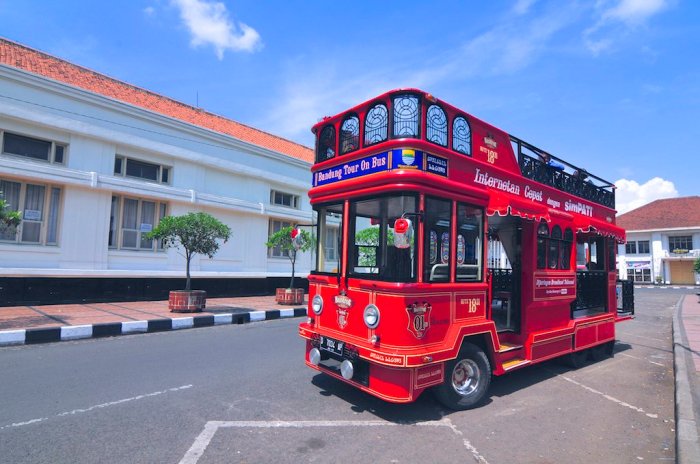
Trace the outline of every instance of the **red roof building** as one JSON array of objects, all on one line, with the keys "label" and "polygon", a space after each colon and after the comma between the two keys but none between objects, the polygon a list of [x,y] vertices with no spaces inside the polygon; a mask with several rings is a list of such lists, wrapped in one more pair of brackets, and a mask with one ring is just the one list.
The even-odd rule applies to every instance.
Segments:
[{"label": "red roof building", "polygon": [[627,233],[627,243],[620,251],[618,266],[622,278],[632,278],[636,283],[659,284],[690,285],[700,284],[700,277],[693,269],[694,262],[700,257],[700,195],[676,198],[660,199],[628,212],[617,217],[617,225],[625,229]]},{"label": "red roof building", "polygon": [[204,128],[234,137],[243,141],[265,148],[311,163],[313,162],[313,152],[310,148],[223,117],[121,81],[6,39],[0,37],[0,63],[48,78],[157,113]]},{"label": "red roof building", "polygon": [[685,197],[664,199],[657,200],[621,215],[616,218],[617,225],[629,231],[674,229],[681,228],[700,228],[700,196]]}]

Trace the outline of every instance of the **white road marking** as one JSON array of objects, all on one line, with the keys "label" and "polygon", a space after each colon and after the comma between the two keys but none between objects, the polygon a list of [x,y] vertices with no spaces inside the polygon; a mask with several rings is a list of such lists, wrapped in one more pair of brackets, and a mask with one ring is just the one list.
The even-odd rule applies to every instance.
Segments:
[{"label": "white road marking", "polygon": [[[365,427],[388,426],[412,426],[445,427],[450,428],[457,436],[464,436],[448,418],[444,418],[438,421],[430,421],[412,424],[389,422],[380,420],[364,421],[345,421],[341,420],[335,421],[210,421],[206,423],[204,428],[180,462],[180,464],[196,464],[202,456],[219,428],[296,428],[319,427]],[[483,464],[489,463],[464,437],[463,442],[465,447],[478,463]]]},{"label": "white road marking", "polygon": [[622,406],[644,414],[648,417],[655,419],[659,417],[658,414],[651,413],[647,413],[644,409],[637,407],[613,397],[597,390],[591,387],[585,385],[571,378],[564,375],[559,375],[559,377],[569,382],[579,386],[591,392]]},{"label": "white road marking", "polygon": [[92,410],[104,408],[159,395],[171,392],[175,392],[192,388],[192,385],[183,385],[185,386],[176,387],[123,399],[91,406],[84,409],[77,409],[70,411],[65,411],[50,417],[44,417],[0,426],[0,430],[19,427],[29,425],[46,421],[52,418],[62,417],[72,415],[80,414],[92,411]]},{"label": "white road marking", "polygon": [[653,364],[658,366],[665,367],[665,365],[664,364],[653,361],[646,359],[634,356],[624,353],[619,353],[620,355],[631,358],[639,360],[646,361]]}]

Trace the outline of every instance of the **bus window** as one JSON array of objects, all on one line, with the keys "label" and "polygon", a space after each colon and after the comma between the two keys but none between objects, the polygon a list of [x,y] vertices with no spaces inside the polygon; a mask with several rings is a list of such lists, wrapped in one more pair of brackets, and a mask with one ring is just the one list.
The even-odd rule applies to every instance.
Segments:
[{"label": "bus window", "polygon": [[546,223],[547,222],[542,221],[538,227],[537,234],[537,269],[545,269],[547,261],[547,239],[549,236],[549,228]]},{"label": "bus window", "polygon": [[394,96],[393,103],[393,138],[414,137],[416,138],[420,136],[420,103],[419,99],[416,95],[408,94],[403,94]]},{"label": "bus window", "polygon": [[331,124],[323,128],[317,140],[317,145],[316,162],[321,162],[333,158],[335,154],[336,136],[335,129]]},{"label": "bus window", "polygon": [[482,253],[481,248],[483,241],[483,210],[469,205],[459,203],[457,209],[457,264],[456,279],[458,282],[463,281],[482,281]]},{"label": "bus window", "polygon": [[557,269],[560,263],[559,258],[560,247],[560,243],[562,236],[562,232],[560,226],[555,225],[552,229],[551,237],[549,241],[548,262],[548,269]]},{"label": "bus window", "polygon": [[340,155],[345,154],[357,150],[359,147],[359,118],[355,115],[350,115],[345,118],[341,126],[340,135]]},{"label": "bus window", "polygon": [[452,205],[451,201],[427,197],[425,200],[424,234],[426,242],[424,248],[425,251],[423,277],[424,281],[429,282],[448,282],[450,279],[450,262],[451,258],[450,243],[451,219]]},{"label": "bus window", "polygon": [[584,238],[580,238],[577,244],[577,270],[600,271],[604,271],[606,266],[605,261],[605,239],[602,237],[597,237],[593,237],[588,239]]},{"label": "bus window", "polygon": [[411,241],[409,248],[398,248],[393,245],[393,229],[396,219],[407,213],[417,213],[417,201],[414,195],[402,195],[400,196],[389,196],[368,200],[356,201],[351,203],[351,210],[350,226],[352,236],[350,240],[350,274],[369,278],[373,278],[395,282],[406,282],[415,281],[415,244]]},{"label": "bus window", "polygon": [[365,118],[364,137],[364,146],[369,146],[387,140],[388,122],[388,112],[386,107],[383,103],[378,103],[369,110]]},{"label": "bus window", "polygon": [[571,253],[573,238],[573,233],[571,229],[567,228],[564,233],[564,237],[561,246],[561,257],[560,255],[561,262],[560,269],[566,270],[570,270]]},{"label": "bus window", "polygon": [[317,217],[317,225],[316,234],[317,238],[316,263],[316,272],[323,273],[338,274],[340,271],[340,255],[342,248],[341,244],[342,228],[342,219],[343,203],[314,207]]},{"label": "bus window", "polygon": [[612,238],[607,238],[608,248],[608,263],[607,270],[612,272],[617,270],[616,262],[616,258],[615,251],[616,253],[617,244],[616,240]]}]

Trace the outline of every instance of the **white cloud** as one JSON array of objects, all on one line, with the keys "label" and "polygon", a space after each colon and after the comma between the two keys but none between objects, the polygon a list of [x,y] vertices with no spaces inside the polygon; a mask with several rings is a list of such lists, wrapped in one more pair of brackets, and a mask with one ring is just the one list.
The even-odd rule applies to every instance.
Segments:
[{"label": "white cloud", "polygon": [[602,20],[617,20],[632,25],[641,23],[662,11],[668,7],[668,0],[621,0],[618,4],[603,11]]},{"label": "white cloud", "polygon": [[151,16],[155,14],[155,8],[151,6],[149,6],[145,8],[144,7],[143,11],[147,16]]},{"label": "white cloud", "polygon": [[636,180],[621,179],[615,182],[616,188],[616,203],[618,215],[637,208],[658,199],[678,197],[678,193],[673,182],[658,177],[649,180],[643,184],[639,184]]},{"label": "white cloud", "polygon": [[599,0],[596,5],[596,13],[597,19],[594,25],[584,31],[583,36],[586,46],[593,55],[597,56],[602,52],[612,49],[615,42],[635,28],[643,24],[652,17],[669,8],[674,0]]},{"label": "white cloud", "polygon": [[172,0],[173,4],[180,10],[180,15],[191,35],[191,46],[213,45],[217,56],[221,61],[225,50],[253,52],[261,47],[261,38],[257,31],[244,23],[231,21],[227,8],[222,2],[208,2],[204,0]]},{"label": "white cloud", "polygon": [[517,0],[513,8],[513,12],[516,14],[521,15],[528,13],[528,12],[532,6],[538,0]]}]

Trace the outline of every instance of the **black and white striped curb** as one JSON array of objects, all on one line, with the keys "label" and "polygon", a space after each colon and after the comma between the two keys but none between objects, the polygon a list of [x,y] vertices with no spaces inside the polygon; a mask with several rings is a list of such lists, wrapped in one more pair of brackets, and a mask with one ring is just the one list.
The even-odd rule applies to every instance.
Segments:
[{"label": "black and white striped curb", "polygon": [[236,324],[295,317],[302,317],[306,315],[306,308],[291,308],[285,309],[195,316],[109,323],[55,327],[0,331],[0,346],[33,344],[123,335],[137,333],[146,333],[175,330],[219,325]]}]

